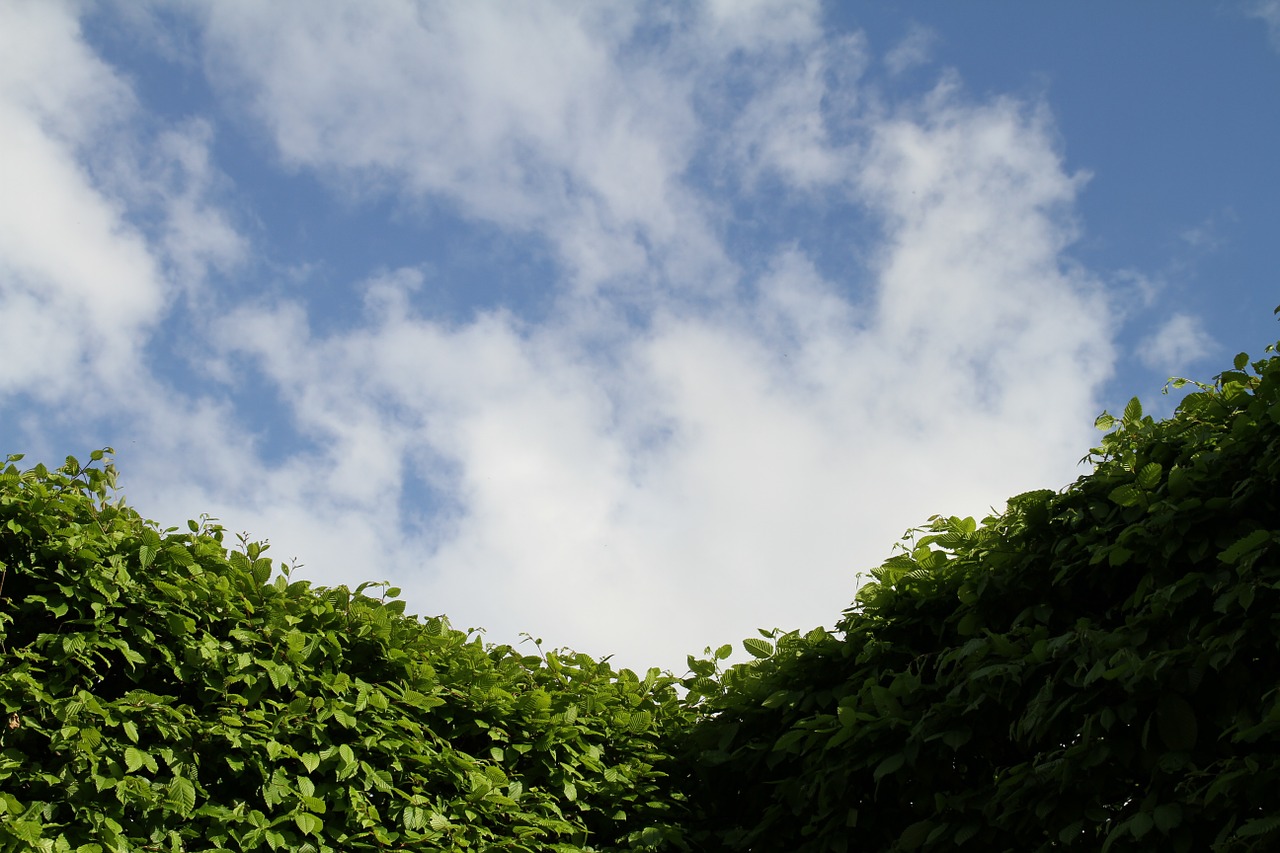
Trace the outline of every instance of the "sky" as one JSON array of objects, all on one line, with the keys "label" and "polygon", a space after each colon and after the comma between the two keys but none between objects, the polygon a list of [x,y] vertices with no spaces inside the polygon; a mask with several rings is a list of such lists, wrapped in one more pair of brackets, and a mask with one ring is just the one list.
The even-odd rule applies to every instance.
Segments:
[{"label": "sky", "polygon": [[1084,473],[1097,415],[1139,395],[1150,414],[1169,414],[1177,400],[1160,392],[1171,375],[1205,379],[1280,337],[1272,310],[1280,300],[1280,2],[838,3],[725,0],[631,4],[190,0],[183,2],[0,0],[0,451],[51,464],[110,445],[128,503],[166,528],[206,514],[258,541],[317,585],[390,581],[414,613],[484,630],[488,642],[520,644],[524,633],[628,667],[685,670],[685,656],[768,629],[829,628],[905,531],[935,514],[982,517],[1025,490],[1063,487]]}]

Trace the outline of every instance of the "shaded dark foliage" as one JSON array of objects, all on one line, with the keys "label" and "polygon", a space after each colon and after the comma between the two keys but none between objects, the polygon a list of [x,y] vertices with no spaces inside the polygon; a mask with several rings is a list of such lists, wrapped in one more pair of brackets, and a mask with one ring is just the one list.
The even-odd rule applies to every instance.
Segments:
[{"label": "shaded dark foliage", "polygon": [[700,812],[692,835],[705,850],[808,851],[1196,851],[1273,850],[1280,841],[1280,621],[1280,357],[1252,363],[1242,355],[1212,386],[1199,385],[1168,421],[1156,422],[1133,400],[1119,419],[1103,414],[1098,425],[1110,431],[1090,457],[1095,469],[1061,492],[1039,491],[1012,499],[1006,512],[978,526],[970,519],[936,517],[874,575],[838,626],[838,636],[787,634],[768,657],[703,680],[705,720],[689,736],[686,785]]}]

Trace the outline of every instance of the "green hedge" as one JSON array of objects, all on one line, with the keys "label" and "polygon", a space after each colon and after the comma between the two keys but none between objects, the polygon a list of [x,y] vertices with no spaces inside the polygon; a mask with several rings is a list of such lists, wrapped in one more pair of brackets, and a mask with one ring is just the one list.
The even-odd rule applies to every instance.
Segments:
[{"label": "green hedge", "polygon": [[1280,357],[1250,363],[1242,354],[1232,369],[1184,398],[1172,419],[1156,423],[1134,399],[1119,419],[1103,414],[1098,423],[1109,432],[1091,456],[1094,470],[1061,492],[1037,491],[1011,499],[1007,511],[978,525],[971,519],[935,517],[861,589],[834,636],[789,634],[757,662],[714,678],[714,664],[703,661],[704,719],[687,741],[686,790],[698,792],[697,842],[706,850],[807,851],[1223,851],[1280,849],[1280,397]]},{"label": "green hedge", "polygon": [[244,537],[230,549],[213,519],[163,531],[113,497],[116,472],[102,450],[86,465],[20,470],[13,455],[0,475],[0,851],[548,851],[663,850],[783,853],[862,851],[1267,851],[1280,844],[1280,356],[1253,362],[1243,355],[1211,385],[1197,385],[1168,420],[1154,421],[1134,399],[1119,418],[1099,417],[1105,436],[1088,459],[1092,470],[1065,489],[1018,495],[1002,514],[983,520],[935,517],[878,569],[833,631],[765,632],[742,643],[753,660],[725,669],[729,645],[690,659],[683,679],[651,668],[643,677],[572,652],[493,646],[439,618],[407,617],[397,591],[378,584],[323,589],[297,580]]},{"label": "green hedge", "polygon": [[21,473],[10,456],[0,492],[0,851],[266,850],[308,851],[431,850],[571,851],[644,848],[661,842],[680,806],[665,784],[662,731],[684,716],[672,679],[652,669],[643,677],[567,651],[527,654],[451,628],[444,618],[406,618],[396,590],[370,585],[324,589],[291,579],[251,541],[227,551],[221,528],[207,519],[186,531],[162,530],[108,497],[116,474],[111,465],[84,468],[73,458],[55,472],[39,466]]}]

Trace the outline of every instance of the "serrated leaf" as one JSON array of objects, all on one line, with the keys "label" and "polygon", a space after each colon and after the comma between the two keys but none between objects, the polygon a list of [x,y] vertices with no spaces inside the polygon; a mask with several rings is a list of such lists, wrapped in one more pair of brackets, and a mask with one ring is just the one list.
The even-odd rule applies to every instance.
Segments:
[{"label": "serrated leaf", "polygon": [[772,655],[774,650],[772,644],[762,639],[756,638],[747,638],[742,641],[745,650],[754,657],[760,659],[768,658]]},{"label": "serrated leaf", "polygon": [[139,562],[142,569],[148,568],[153,562],[157,553],[157,548],[147,545],[141,545],[138,551]]},{"label": "serrated leaf", "polygon": [[1237,837],[1254,837],[1269,834],[1280,829],[1280,816],[1274,815],[1263,818],[1252,819],[1243,824],[1236,832]]},{"label": "serrated leaf", "polygon": [[627,729],[633,733],[641,733],[648,730],[651,726],[653,721],[652,714],[644,710],[640,710],[632,713],[627,724]]},{"label": "serrated leaf", "polygon": [[316,815],[308,812],[300,812],[294,815],[294,821],[301,833],[308,835],[317,835],[322,831],[324,824],[323,820]]},{"label": "serrated leaf", "polygon": [[182,602],[186,600],[186,593],[182,588],[178,586],[159,579],[154,579],[152,582],[155,588],[168,597],[176,601]]},{"label": "serrated leaf", "polygon": [[187,778],[178,776],[171,781],[166,791],[165,798],[165,803],[171,810],[184,817],[190,814],[195,809],[196,795],[194,784]]},{"label": "serrated leaf", "polygon": [[1126,483],[1115,488],[1109,494],[1109,499],[1123,507],[1129,507],[1138,505],[1142,503],[1144,499],[1144,495],[1142,491],[1134,485]]},{"label": "serrated leaf", "polygon": [[154,773],[158,771],[158,765],[153,757],[146,752],[134,747],[126,747],[125,754],[126,767],[130,773],[135,773],[140,769],[144,767]]},{"label": "serrated leaf", "polygon": [[1156,462],[1151,462],[1146,464],[1138,471],[1135,482],[1139,488],[1150,490],[1159,484],[1163,468],[1161,464]]},{"label": "serrated leaf", "polygon": [[1260,548],[1271,540],[1271,532],[1264,529],[1257,529],[1241,538],[1226,549],[1219,553],[1218,557],[1223,563],[1232,564],[1237,562],[1244,556]]},{"label": "serrated leaf", "polygon": [[1133,397],[1126,405],[1123,414],[1123,420],[1126,425],[1135,424],[1141,421],[1143,414],[1143,407],[1138,397]]}]

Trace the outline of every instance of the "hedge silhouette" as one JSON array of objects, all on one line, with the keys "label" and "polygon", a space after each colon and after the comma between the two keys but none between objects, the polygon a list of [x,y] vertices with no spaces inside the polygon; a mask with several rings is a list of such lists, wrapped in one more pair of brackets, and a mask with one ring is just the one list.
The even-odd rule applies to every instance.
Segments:
[{"label": "hedge silhouette", "polygon": [[690,686],[704,693],[702,719],[686,740],[685,790],[700,809],[691,836],[701,849],[775,851],[1221,851],[1280,850],[1280,357],[1253,362],[1243,355],[1211,385],[1198,385],[1168,421],[1156,422],[1133,399],[1119,419],[1103,413],[1098,426],[1110,430],[1089,458],[1094,469],[1061,492],[1039,491],[1013,498],[1004,514],[984,520],[935,517],[861,589],[834,634],[789,635],[755,649],[761,660],[722,673],[708,660]]},{"label": "hedge silhouette", "polygon": [[693,657],[683,679],[651,668],[643,677],[573,652],[493,646],[439,618],[407,617],[397,591],[379,583],[326,589],[295,580],[244,536],[231,548],[211,518],[164,531],[113,496],[116,474],[107,450],[57,468],[18,469],[13,455],[0,475],[0,851],[113,851],[628,850],[743,851],[1247,851],[1280,847],[1280,482],[1280,356],[1258,361],[1242,356],[1211,385],[1197,385],[1167,421],[1154,421],[1134,399],[1119,418],[1099,417],[1105,436],[1088,458],[1093,470],[1062,491],[1028,492],[986,520],[935,517],[877,570],[833,631],[767,632],[742,642],[753,660],[724,669],[731,645]]}]

